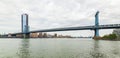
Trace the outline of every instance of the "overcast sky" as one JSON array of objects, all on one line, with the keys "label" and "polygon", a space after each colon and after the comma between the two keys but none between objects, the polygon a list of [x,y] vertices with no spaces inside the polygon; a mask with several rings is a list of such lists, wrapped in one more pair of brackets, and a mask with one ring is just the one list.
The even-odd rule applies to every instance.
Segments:
[{"label": "overcast sky", "polygon": [[[100,19],[99,23],[102,24],[120,24],[120,0],[0,0],[0,33],[7,33],[20,32],[21,30],[21,14],[26,13],[29,15],[29,22],[30,30],[35,30],[46,29],[53,28],[64,27],[77,26],[81,26],[94,25],[94,20],[95,22],[94,16],[97,10],[101,11],[100,12]],[[59,32],[57,33],[61,34],[81,36],[93,36],[94,34],[94,32],[90,30],[86,30],[88,31],[75,31]],[[100,30],[100,35],[102,35],[112,33],[112,30]]]}]

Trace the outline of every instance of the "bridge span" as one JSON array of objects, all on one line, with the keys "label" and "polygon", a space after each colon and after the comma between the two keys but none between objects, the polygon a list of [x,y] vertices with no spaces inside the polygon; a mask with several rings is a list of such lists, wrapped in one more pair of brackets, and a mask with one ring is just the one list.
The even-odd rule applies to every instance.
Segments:
[{"label": "bridge span", "polygon": [[[79,30],[94,30],[95,34],[94,32],[94,37],[99,37],[99,29],[113,29],[120,28],[120,24],[113,24],[103,25],[99,25],[99,11],[97,11],[95,15],[95,25],[87,26],[83,26],[71,27],[57,28],[47,29],[39,30],[29,31],[28,19],[28,15],[27,14],[23,14],[21,18],[22,18],[22,25],[21,23],[22,27],[22,32],[13,33],[10,35],[15,36],[19,34],[22,34],[23,37],[29,37],[30,33],[44,32],[49,32],[62,31],[66,31]],[[7,36],[10,34],[6,34],[3,36]]]},{"label": "bridge span", "polygon": [[[40,30],[30,31],[27,33],[31,33],[44,32],[51,32],[62,31],[66,31],[79,30],[89,30],[102,29],[113,29],[120,28],[120,24],[110,24],[106,25],[99,25],[99,27],[97,27],[93,25],[94,26],[85,26],[71,27],[60,28],[46,29]],[[12,33],[11,35],[21,34],[25,34],[21,32],[17,32],[19,33]],[[6,35],[8,35],[7,33]]]},{"label": "bridge span", "polygon": [[61,28],[56,28],[50,29],[38,30],[27,32],[30,33],[43,32],[47,32],[60,31],[65,31],[78,30],[89,30],[102,29],[109,29],[120,28],[120,24],[112,24],[108,25],[99,25],[98,27],[94,26],[83,26],[73,27]]}]

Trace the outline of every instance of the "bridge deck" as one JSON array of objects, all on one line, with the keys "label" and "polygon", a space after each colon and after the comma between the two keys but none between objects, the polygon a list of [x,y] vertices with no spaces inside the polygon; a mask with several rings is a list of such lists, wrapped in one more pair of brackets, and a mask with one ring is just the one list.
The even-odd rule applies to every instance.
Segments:
[{"label": "bridge deck", "polygon": [[[88,30],[101,29],[109,29],[120,28],[120,24],[111,24],[107,25],[99,25],[99,27],[93,26],[84,26],[72,27],[60,28],[47,29],[41,30],[30,31],[27,33],[31,33],[42,32],[47,32],[60,31],[64,31],[77,30]],[[17,34],[24,34],[20,32],[17,33],[12,33],[12,35]]]}]

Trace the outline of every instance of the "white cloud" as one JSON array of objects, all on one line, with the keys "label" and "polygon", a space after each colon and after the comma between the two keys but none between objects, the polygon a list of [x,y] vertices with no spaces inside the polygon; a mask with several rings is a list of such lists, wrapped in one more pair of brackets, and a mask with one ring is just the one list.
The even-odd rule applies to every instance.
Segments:
[{"label": "white cloud", "polygon": [[[24,13],[28,13],[29,15],[29,19],[31,30],[43,29],[50,28],[60,27],[75,26],[81,26],[90,25],[94,25],[94,16],[96,11],[99,10],[100,12],[100,24],[113,24],[118,23],[119,25],[120,20],[120,16],[119,12],[120,8],[119,6],[120,1],[118,0],[68,0],[70,1],[66,0],[1,0],[0,3],[1,7],[0,12],[0,30],[1,33],[4,32],[6,33],[13,32],[21,31],[21,14]],[[101,35],[112,32],[110,29],[110,32],[105,31],[101,31]],[[84,31],[85,35],[91,35],[94,33],[87,34],[87,32],[88,31]],[[74,35],[78,35],[79,32]],[[84,34],[79,34],[82,35]],[[81,30],[80,32],[82,32]]]}]

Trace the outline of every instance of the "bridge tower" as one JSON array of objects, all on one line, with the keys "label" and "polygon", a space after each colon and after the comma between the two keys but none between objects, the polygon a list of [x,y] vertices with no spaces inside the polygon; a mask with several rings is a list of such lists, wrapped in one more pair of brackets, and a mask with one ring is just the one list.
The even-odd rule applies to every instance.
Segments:
[{"label": "bridge tower", "polygon": [[98,30],[99,24],[99,11],[97,11],[95,15],[95,27],[96,27],[94,31],[95,31],[94,37],[99,37],[99,28]]},{"label": "bridge tower", "polygon": [[23,34],[22,35],[23,38],[28,38],[29,36],[29,32],[28,34],[29,30],[28,19],[28,14],[22,14],[21,17],[21,22],[22,26],[21,24],[22,29],[23,30],[21,30]]}]

